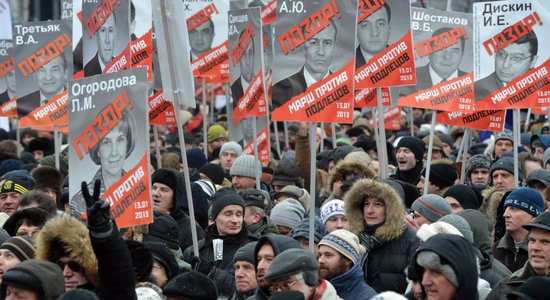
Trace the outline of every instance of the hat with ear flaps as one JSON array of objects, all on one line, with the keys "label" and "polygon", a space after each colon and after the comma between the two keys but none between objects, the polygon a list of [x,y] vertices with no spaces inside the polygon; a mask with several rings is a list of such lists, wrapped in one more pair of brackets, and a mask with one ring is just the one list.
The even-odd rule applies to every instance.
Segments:
[{"label": "hat with ear flaps", "polygon": [[85,277],[96,287],[99,287],[98,263],[94,252],[91,243],[89,231],[85,225],[73,217],[59,216],[49,220],[39,232],[35,242],[37,259],[55,262],[61,257],[65,256],[81,265],[84,270]]}]

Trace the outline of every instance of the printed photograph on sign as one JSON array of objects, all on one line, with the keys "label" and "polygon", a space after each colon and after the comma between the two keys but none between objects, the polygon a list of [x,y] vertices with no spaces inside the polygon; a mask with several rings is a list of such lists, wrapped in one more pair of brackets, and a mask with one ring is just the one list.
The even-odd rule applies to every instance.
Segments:
[{"label": "printed photograph on sign", "polygon": [[410,23],[410,6],[400,0],[382,0],[376,1],[358,0],[357,34],[356,63],[355,89],[365,88],[410,85],[415,83],[414,64]]},{"label": "printed photograph on sign", "polygon": [[152,33],[152,9],[150,1],[141,1],[131,0],[130,5],[130,23],[131,55],[131,68],[146,67],[148,71],[148,81],[152,81],[152,58],[153,54]]},{"label": "printed photograph on sign", "polygon": [[73,56],[73,79],[78,79],[84,77],[83,64],[82,26],[82,1],[75,1],[72,4],[72,14],[70,20],[72,20],[72,26],[73,32],[72,36]]},{"label": "printed photograph on sign", "polygon": [[72,73],[72,56],[71,27],[70,20],[51,21],[23,23],[14,26],[14,61],[17,109],[20,127],[41,126],[55,124],[67,124],[67,83]]},{"label": "printed photograph on sign", "polygon": [[447,111],[473,112],[474,108],[473,91],[473,63],[472,59],[473,39],[473,26],[471,14],[416,8],[412,8],[412,23],[414,43],[414,49],[417,83],[413,85],[399,88],[399,105]]},{"label": "printed photograph on sign", "polygon": [[276,15],[276,10],[277,0],[249,0],[248,7],[260,7],[261,9],[261,16],[263,25],[266,25],[271,24],[275,21]]},{"label": "printed photograph on sign", "polygon": [[15,98],[16,94],[15,75],[13,60],[13,43],[11,39],[9,40],[0,40],[0,105],[2,105],[10,100]]},{"label": "printed photograph on sign", "polygon": [[273,86],[272,90],[273,120],[321,122],[351,122],[352,117],[354,61],[355,45],[355,21],[357,17],[357,1],[331,0],[326,0],[314,2],[282,0],[277,2],[277,16],[275,24],[274,60],[273,69]]},{"label": "printed photograph on sign", "polygon": [[238,124],[244,117],[263,116],[267,115],[264,79],[264,72],[262,67],[263,49],[262,29],[260,15],[260,9],[256,7],[248,9],[232,11],[229,12],[229,64],[231,87],[231,96],[234,109],[232,119],[233,124]]},{"label": "printed photograph on sign", "polygon": [[97,1],[86,1],[82,3],[82,28],[83,50],[84,77],[91,76],[119,71],[130,67],[130,26],[129,22],[130,18],[130,0],[104,1],[97,0]]},{"label": "printed photograph on sign", "polygon": [[550,27],[550,15],[545,1],[503,1],[488,3],[474,3],[474,17],[476,22],[474,28],[474,43],[475,96],[476,110],[515,108],[525,108],[550,105],[550,78],[548,74],[550,51],[550,38],[548,34]]},{"label": "printed photograph on sign", "polygon": [[189,36],[190,56],[194,77],[206,77],[210,82],[225,83],[229,82],[228,59],[228,19],[229,1],[199,0],[183,0],[184,8],[187,21],[187,27]]},{"label": "printed photograph on sign", "polygon": [[141,68],[90,77],[70,82],[69,135],[69,171],[72,175],[69,187],[70,206],[72,215],[79,218],[87,209],[80,190],[82,181],[87,182],[89,189],[93,189],[96,178],[101,181],[101,199],[111,202],[111,212],[119,227],[148,223],[151,218],[150,189],[148,175],[149,158],[148,127],[146,108],[146,68]]}]

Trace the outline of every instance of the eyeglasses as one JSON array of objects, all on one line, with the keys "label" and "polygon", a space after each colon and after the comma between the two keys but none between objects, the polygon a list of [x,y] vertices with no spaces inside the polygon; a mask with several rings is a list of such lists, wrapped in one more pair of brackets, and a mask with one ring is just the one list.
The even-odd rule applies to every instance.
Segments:
[{"label": "eyeglasses", "polygon": [[83,269],[81,265],[73,260],[68,260],[65,262],[61,260],[57,260],[57,264],[63,271],[65,268],[65,266],[67,266],[73,271],[78,273],[79,272],[83,271]]},{"label": "eyeglasses", "polygon": [[495,58],[500,61],[504,61],[508,58],[510,58],[510,61],[515,64],[519,64],[532,57],[533,56],[526,56],[514,54],[509,54],[504,51],[499,51],[495,53]]},{"label": "eyeglasses", "polygon": [[285,291],[290,290],[291,287],[299,281],[299,280],[296,279],[296,280],[289,282],[282,283],[278,284],[272,284],[270,288],[269,289],[272,293],[274,292]]}]

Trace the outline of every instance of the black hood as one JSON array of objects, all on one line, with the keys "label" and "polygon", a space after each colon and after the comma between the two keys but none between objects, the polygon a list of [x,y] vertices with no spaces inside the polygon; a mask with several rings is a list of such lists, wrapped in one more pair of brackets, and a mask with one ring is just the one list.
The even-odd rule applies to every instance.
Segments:
[{"label": "black hood", "polygon": [[293,248],[301,248],[300,244],[294,239],[290,237],[281,235],[268,235],[260,237],[257,243],[254,250],[254,264],[256,268],[258,263],[257,256],[260,249],[264,244],[269,244],[273,247],[274,256],[276,256],[285,250]]}]

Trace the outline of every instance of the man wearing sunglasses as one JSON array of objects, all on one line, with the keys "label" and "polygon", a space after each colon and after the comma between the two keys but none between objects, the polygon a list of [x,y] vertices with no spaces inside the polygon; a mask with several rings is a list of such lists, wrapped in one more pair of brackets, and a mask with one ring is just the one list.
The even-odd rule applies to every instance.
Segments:
[{"label": "man wearing sunglasses", "polygon": [[[519,77],[534,67],[538,56],[538,42],[537,37],[533,30],[511,43],[494,53],[495,63],[495,71],[486,77],[476,82],[474,86],[475,92],[475,100],[476,102],[486,97],[495,91],[505,86],[516,78]],[[512,28],[506,28],[502,32],[517,32]]]}]

